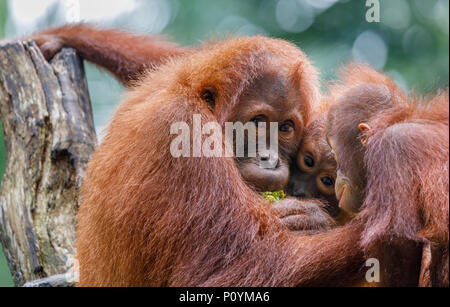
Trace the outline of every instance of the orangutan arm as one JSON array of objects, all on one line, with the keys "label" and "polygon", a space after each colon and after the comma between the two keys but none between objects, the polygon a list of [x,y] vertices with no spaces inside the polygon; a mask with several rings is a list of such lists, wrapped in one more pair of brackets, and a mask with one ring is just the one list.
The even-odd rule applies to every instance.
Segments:
[{"label": "orangutan arm", "polygon": [[189,48],[181,48],[175,43],[162,40],[157,36],[139,35],[133,34],[122,30],[98,29],[88,25],[82,24],[68,25],[50,29],[34,34],[30,38],[35,41],[40,48],[47,59],[52,58],[62,47],[70,47],[76,49],[85,59],[106,69],[112,73],[123,83],[127,85],[138,79],[141,74],[171,57],[175,57],[180,56],[189,52]]}]

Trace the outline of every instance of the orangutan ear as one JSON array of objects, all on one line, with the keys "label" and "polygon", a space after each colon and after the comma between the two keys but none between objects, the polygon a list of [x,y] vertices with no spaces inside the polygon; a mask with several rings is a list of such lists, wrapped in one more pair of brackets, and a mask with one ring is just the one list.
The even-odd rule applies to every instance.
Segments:
[{"label": "orangutan ear", "polygon": [[360,123],[358,127],[361,132],[364,133],[372,129],[370,127],[369,125],[365,123]]},{"label": "orangutan ear", "polygon": [[[360,123],[358,127],[361,132],[364,133],[371,130],[370,126],[369,125],[365,123]],[[367,137],[363,136],[361,139],[361,142],[363,146],[366,146],[368,141]]]}]

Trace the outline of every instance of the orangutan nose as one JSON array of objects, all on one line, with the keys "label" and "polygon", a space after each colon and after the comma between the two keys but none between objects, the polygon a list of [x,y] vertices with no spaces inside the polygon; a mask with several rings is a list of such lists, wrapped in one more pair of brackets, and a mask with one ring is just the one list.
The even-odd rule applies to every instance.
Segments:
[{"label": "orangutan nose", "polygon": [[279,158],[278,153],[269,151],[266,151],[259,154],[260,164],[260,165],[262,168],[271,169],[277,168],[279,165]]},{"label": "orangutan nose", "polygon": [[303,198],[312,198],[312,194],[303,187],[299,187],[299,188],[294,189],[292,194],[294,197]]}]

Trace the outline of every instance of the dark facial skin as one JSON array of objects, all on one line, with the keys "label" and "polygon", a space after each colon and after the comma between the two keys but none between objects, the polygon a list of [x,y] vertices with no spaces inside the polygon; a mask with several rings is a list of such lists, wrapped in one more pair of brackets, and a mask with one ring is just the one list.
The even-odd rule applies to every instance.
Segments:
[{"label": "dark facial skin", "polygon": [[325,154],[312,144],[308,143],[302,146],[297,158],[297,164],[292,171],[291,177],[289,183],[288,190],[288,194],[300,198],[317,198],[325,201],[328,204],[326,208],[333,217],[338,214],[338,201],[335,192],[336,170],[336,161]]},{"label": "dark facial skin", "polygon": [[[364,182],[364,168],[355,166],[363,164],[363,154],[356,154],[357,159],[354,162],[354,166],[347,171],[338,168],[336,179],[335,188],[338,201],[341,208],[347,211],[357,213],[359,210],[364,200],[364,186],[358,183]],[[333,135],[328,137],[328,141],[338,162],[341,155],[342,149],[339,145],[337,136]]]},{"label": "dark facial skin", "polygon": [[335,192],[336,170],[337,165],[330,147],[327,142],[325,132],[325,115],[308,126],[305,130],[305,135],[302,141],[300,149],[297,155],[296,165],[292,167],[288,188],[288,194],[299,198],[320,199],[325,201],[327,210],[331,216],[336,217],[339,213],[339,204]]},{"label": "dark facial skin", "polygon": [[[231,122],[252,123],[256,125],[260,123],[266,123],[266,143],[268,149],[270,144],[270,123],[274,122],[278,123],[278,152],[270,151],[264,155],[259,152],[256,153],[256,158],[247,156],[247,151],[244,157],[236,158],[238,167],[244,179],[258,191],[273,191],[282,190],[286,187],[289,177],[289,164],[295,155],[303,133],[303,123],[301,111],[298,102],[298,98],[293,88],[288,88],[286,78],[281,72],[269,71],[265,75],[258,79],[252,84],[248,88],[243,94],[240,101],[239,106],[230,120]],[[275,161],[276,168],[263,168],[260,166],[261,160],[268,160]],[[247,149],[247,138],[244,146]]]}]

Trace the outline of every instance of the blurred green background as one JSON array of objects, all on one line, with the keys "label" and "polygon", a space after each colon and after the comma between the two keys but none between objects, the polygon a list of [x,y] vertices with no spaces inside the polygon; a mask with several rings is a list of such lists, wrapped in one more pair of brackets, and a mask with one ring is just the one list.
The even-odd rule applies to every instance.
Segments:
[{"label": "blurred green background", "polygon": [[[297,43],[310,57],[321,71],[324,79],[333,78],[336,68],[351,60],[366,62],[388,73],[404,88],[426,93],[438,88],[448,86],[449,72],[449,0],[381,0],[381,23],[368,23],[365,18],[368,8],[365,0],[97,0],[0,0],[0,38],[25,35],[49,26],[62,24],[68,21],[85,20],[102,26],[115,26],[142,33],[156,34],[163,33],[181,44],[193,45],[212,36],[222,37],[227,34],[244,35],[260,34],[286,39]],[[88,64],[86,67],[94,110],[94,114],[97,130],[100,134],[120,99],[123,88],[106,73]],[[0,250],[0,286],[11,286],[12,282],[3,254]],[[0,175],[3,174],[5,161],[4,145],[0,136]],[[79,5],[79,10],[68,9],[70,3]]]}]

